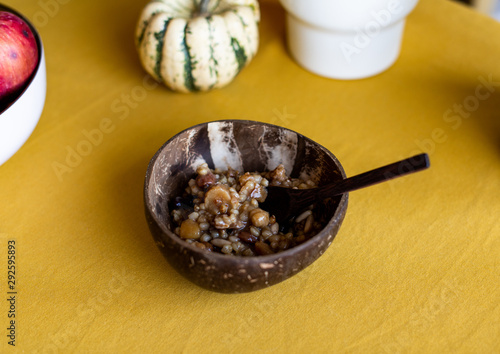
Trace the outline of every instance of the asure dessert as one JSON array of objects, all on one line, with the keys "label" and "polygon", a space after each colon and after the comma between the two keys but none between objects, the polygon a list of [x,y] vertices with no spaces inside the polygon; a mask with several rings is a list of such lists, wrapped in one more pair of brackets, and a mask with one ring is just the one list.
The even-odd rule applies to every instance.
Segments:
[{"label": "asure dessert", "polygon": [[197,168],[197,176],[190,180],[183,196],[175,199],[175,208],[172,212],[172,217],[175,224],[174,232],[181,238],[199,248],[214,252],[218,252],[229,255],[251,256],[273,254],[290,248],[302,243],[318,233],[324,227],[320,220],[316,220],[312,207],[296,217],[291,226],[284,230],[276,221],[275,217],[259,207],[259,203],[264,202],[267,196],[267,185],[301,189],[317,187],[311,179],[290,178],[286,174],[284,166],[280,165],[272,171],[263,173],[251,172],[241,173],[230,168],[226,171],[209,169],[206,162]]}]

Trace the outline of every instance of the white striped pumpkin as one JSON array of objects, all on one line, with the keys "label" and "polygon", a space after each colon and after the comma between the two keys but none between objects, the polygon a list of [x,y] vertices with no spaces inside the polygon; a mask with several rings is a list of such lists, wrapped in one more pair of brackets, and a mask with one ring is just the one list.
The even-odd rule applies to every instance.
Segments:
[{"label": "white striped pumpkin", "polygon": [[[225,86],[247,65],[257,52],[259,40],[258,26],[260,19],[258,0],[152,0],[143,10],[136,28],[136,46],[143,66],[148,73],[158,81],[175,91],[187,92],[204,91]],[[206,6],[206,12],[202,9]]]}]

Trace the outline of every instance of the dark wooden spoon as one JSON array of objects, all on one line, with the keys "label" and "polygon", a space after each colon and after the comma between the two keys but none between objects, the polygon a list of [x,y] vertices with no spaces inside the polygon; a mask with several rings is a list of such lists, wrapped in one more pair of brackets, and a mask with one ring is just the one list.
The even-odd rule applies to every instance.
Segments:
[{"label": "dark wooden spoon", "polygon": [[325,199],[366,187],[425,169],[429,167],[430,163],[428,155],[424,153],[364,173],[313,189],[293,189],[281,187],[268,186],[268,195],[264,203],[261,203],[260,207],[275,216],[280,225],[289,221],[312,204]]}]

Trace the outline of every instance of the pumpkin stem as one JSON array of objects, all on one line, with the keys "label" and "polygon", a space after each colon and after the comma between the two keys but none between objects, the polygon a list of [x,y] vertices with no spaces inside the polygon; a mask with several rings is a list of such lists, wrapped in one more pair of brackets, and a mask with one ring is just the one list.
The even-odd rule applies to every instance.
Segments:
[{"label": "pumpkin stem", "polygon": [[201,0],[199,5],[198,12],[199,15],[202,16],[206,15],[208,12],[208,5],[210,1],[211,0]]}]

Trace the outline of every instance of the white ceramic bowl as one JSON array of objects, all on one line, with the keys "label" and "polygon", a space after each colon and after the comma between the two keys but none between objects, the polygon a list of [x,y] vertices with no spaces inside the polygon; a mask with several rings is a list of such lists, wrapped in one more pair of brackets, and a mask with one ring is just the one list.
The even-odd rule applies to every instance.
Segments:
[{"label": "white ceramic bowl", "polygon": [[3,112],[0,112],[0,166],[18,151],[27,140],[35,128],[40,118],[44,106],[46,93],[46,76],[45,59],[42,41],[38,33],[31,23],[23,16],[16,11],[2,5],[0,5],[0,11],[8,11],[15,14],[24,20],[31,28],[37,41],[39,52],[39,61],[34,73],[31,77],[30,81],[27,86],[13,103],[8,106]]},{"label": "white ceramic bowl", "polygon": [[279,0],[287,12],[287,40],[290,53],[299,65],[312,72],[325,77],[337,79],[358,79],[373,76],[389,68],[395,61],[399,55],[405,21],[407,16],[417,4],[418,0]]}]

